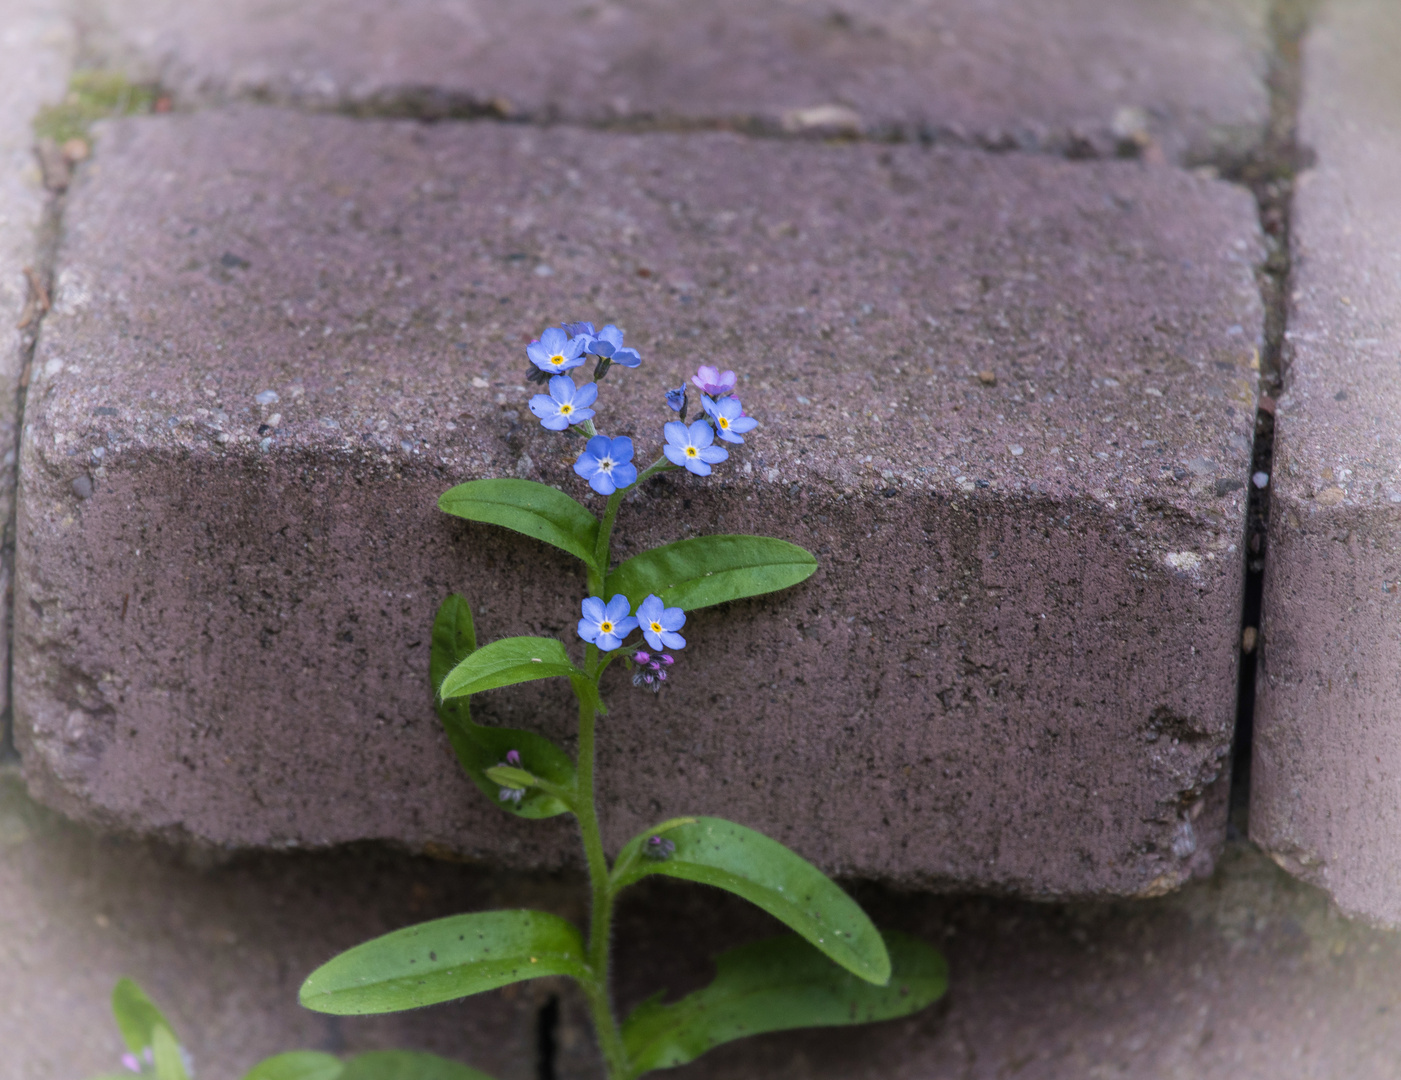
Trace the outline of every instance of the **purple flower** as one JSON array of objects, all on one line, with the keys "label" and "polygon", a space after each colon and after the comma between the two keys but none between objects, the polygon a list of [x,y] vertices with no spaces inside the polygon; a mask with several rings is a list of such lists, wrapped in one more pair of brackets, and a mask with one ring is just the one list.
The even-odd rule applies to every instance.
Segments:
[{"label": "purple flower", "polygon": [[615,325],[608,324],[594,336],[588,351],[623,367],[634,368],[639,366],[641,358],[637,350],[623,347],[624,332]]},{"label": "purple flower", "polygon": [[575,337],[571,339],[564,329],[552,327],[543,332],[539,340],[528,345],[527,352],[529,359],[538,369],[553,374],[559,374],[583,364],[583,355],[588,341],[583,337]]},{"label": "purple flower", "polygon": [[511,748],[506,755],[506,763],[512,767],[520,768],[522,763],[521,756],[517,750]]},{"label": "purple flower", "polygon": [[600,597],[588,597],[582,601],[582,616],[578,624],[578,634],[585,641],[596,645],[601,651],[608,652],[619,648],[622,641],[638,624],[637,618],[630,615],[630,603],[625,595],[617,594],[605,605]]},{"label": "purple flower", "polygon": [[648,596],[639,606],[637,613],[638,621],[648,645],[659,652],[664,649],[683,649],[687,642],[677,631],[685,624],[686,618],[684,611],[679,607],[665,608],[662,600],[656,594]]},{"label": "purple flower", "polygon": [[702,404],[705,412],[714,421],[719,437],[724,441],[737,444],[745,443],[740,434],[752,430],[758,422],[744,413],[740,400],[736,397],[732,396],[722,398],[717,401],[707,396],[702,396]]},{"label": "purple flower", "polygon": [[707,365],[701,365],[691,381],[705,394],[715,397],[727,395],[733,392],[736,382],[736,376],[735,372],[728,370],[721,372],[718,368]]},{"label": "purple flower", "polygon": [[576,461],[574,467],[576,473],[588,481],[593,490],[604,495],[612,495],[617,489],[629,487],[637,479],[637,468],[631,463],[633,456],[633,444],[629,437],[610,438],[600,435],[589,439],[582,454]]},{"label": "purple flower", "polygon": [[689,426],[677,421],[668,422],[663,428],[668,443],[663,449],[665,456],[675,465],[680,466],[697,475],[704,476],[711,474],[711,465],[727,460],[728,452],[721,448],[713,446],[714,434],[709,424],[703,420],[697,420]]},{"label": "purple flower", "polygon": [[555,431],[561,431],[572,424],[583,424],[596,414],[590,407],[596,400],[598,393],[595,383],[587,383],[581,387],[576,386],[569,376],[561,375],[549,378],[549,395],[539,394],[534,396],[529,404],[532,413],[540,419],[543,427]]}]

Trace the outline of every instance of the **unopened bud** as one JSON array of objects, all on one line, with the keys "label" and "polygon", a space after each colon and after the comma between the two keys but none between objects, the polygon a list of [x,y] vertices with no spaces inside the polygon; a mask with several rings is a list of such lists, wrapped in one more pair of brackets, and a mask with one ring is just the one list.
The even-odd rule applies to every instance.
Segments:
[{"label": "unopened bud", "polygon": [[648,838],[642,849],[642,854],[647,858],[653,861],[666,861],[674,854],[676,847],[674,842],[662,836],[655,835]]},{"label": "unopened bud", "polygon": [[506,756],[506,763],[517,768],[521,767],[522,761],[519,752],[514,749],[510,749]]}]

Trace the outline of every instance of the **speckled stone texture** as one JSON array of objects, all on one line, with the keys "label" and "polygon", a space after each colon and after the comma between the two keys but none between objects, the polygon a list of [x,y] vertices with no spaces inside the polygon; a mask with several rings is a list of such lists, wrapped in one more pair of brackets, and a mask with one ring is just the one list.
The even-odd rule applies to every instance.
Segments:
[{"label": "speckled stone texture", "polygon": [[[573,634],[584,576],[554,550],[441,515],[434,501],[450,483],[493,474],[532,477],[586,495],[570,466],[578,446],[542,430],[526,409],[524,343],[562,317],[619,322],[647,361],[606,381],[598,423],[655,454],[668,388],[702,359],[741,370],[745,405],[763,424],[710,481],[667,474],[622,509],[617,555],[694,533],[762,531],[808,546],[822,567],[790,593],[695,614],[671,690],[658,701],[614,675],[600,747],[608,843],[673,814],[713,809],[779,837],[832,871],[925,886],[968,885],[1037,895],[1158,893],[1209,867],[1223,830],[1221,773],[1233,722],[1243,500],[1252,424],[1259,246],[1253,203],[1241,189],[1167,168],[910,148],[452,124],[364,121],[243,108],[109,124],[69,206],[56,302],[36,362],[23,450],[16,678],[24,768],[40,797],[82,819],[221,845],[319,845],[372,837],[530,868],[571,862],[578,842],[569,821],[506,822],[458,775],[425,690],[429,623],[442,595],[459,589],[475,604],[482,640],[518,633]],[[480,696],[482,718],[569,738],[568,688],[550,682]]]},{"label": "speckled stone texture", "polygon": [[1265,0],[944,0],[938,4],[914,0],[622,0],[316,0],[290,5],[258,0],[104,0],[90,5],[111,30],[89,36],[130,67],[161,78],[185,101],[245,97],[326,107],[435,113],[484,111],[595,122],[717,123],[785,130],[836,129],[967,140],[998,147],[1035,147],[1082,156],[1146,151],[1176,160],[1234,155],[1256,140],[1267,119]]},{"label": "speckled stone texture", "polygon": [[1287,868],[1328,889],[1345,910],[1401,925],[1401,544],[1401,207],[1401,74],[1394,63],[1401,47],[1401,7],[1380,1],[1325,3],[1306,43],[1302,138],[1318,153],[1318,165],[1301,178],[1296,199],[1297,266],[1286,389],[1278,404],[1274,487],[1251,810],[1251,833]]}]

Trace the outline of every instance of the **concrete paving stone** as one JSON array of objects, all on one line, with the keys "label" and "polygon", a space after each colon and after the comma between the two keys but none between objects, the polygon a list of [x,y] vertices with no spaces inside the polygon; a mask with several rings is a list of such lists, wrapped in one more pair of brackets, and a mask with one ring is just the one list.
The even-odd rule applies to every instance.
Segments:
[{"label": "concrete paving stone", "polygon": [[[39,234],[46,200],[41,175],[33,154],[34,138],[31,122],[42,105],[58,100],[63,93],[74,43],[71,25],[60,9],[39,0],[0,0],[0,96],[0,522],[10,522],[14,507],[17,395],[22,366],[38,328],[37,311],[28,309],[31,290],[26,268],[39,268]],[[9,595],[11,566],[8,559],[0,559],[0,598]],[[8,641],[9,605],[0,606],[0,641]],[[0,670],[0,711],[8,708],[7,671]]]},{"label": "concrete paving stone", "polygon": [[0,1074],[6,1080],[64,1080],[119,1072],[123,1046],[110,1014],[111,989],[119,977],[135,978],[164,1010],[190,1052],[200,1080],[234,1080],[263,1057],[291,1049],[319,1049],[343,1054],[394,1047],[427,1050],[477,1065],[498,1080],[535,1080],[540,1008],[561,987],[544,979],[466,1001],[386,1017],[334,1018],[304,1010],[297,1003],[297,987],[312,969],[346,947],[401,926],[457,912],[501,906],[545,907],[577,919],[571,891],[522,877],[499,879],[436,861],[354,849],[313,856],[254,855],[203,869],[158,846],[97,837],[32,804],[12,770],[0,775],[0,1033],[6,1051]]},{"label": "concrete paving stone", "polygon": [[[1068,905],[976,897],[915,896],[863,886],[855,891],[878,924],[907,931],[939,946],[950,964],[950,991],[943,1001],[915,1017],[864,1027],[788,1032],[731,1043],[671,1073],[678,1080],[1086,1080],[1394,1080],[1401,1055],[1401,939],[1342,917],[1323,892],[1289,878],[1249,845],[1231,844],[1212,880],[1192,883],[1173,896],[1146,901]],[[653,879],[653,887],[625,897],[618,927],[618,995],[625,1010],[664,987],[671,1001],[714,977],[708,958],[742,941],[769,936],[777,926],[738,900],[711,890]],[[559,1080],[596,1080],[600,1075],[589,1045],[571,1032],[558,1064]]]},{"label": "concrete paving stone", "polygon": [[1345,910],[1401,925],[1401,739],[1401,503],[1401,190],[1401,78],[1394,61],[1401,44],[1401,11],[1394,3],[1358,1],[1323,4],[1306,41],[1301,137],[1317,154],[1317,166],[1301,177],[1295,199],[1295,277],[1285,392],[1279,401],[1250,831],[1284,866],[1329,890]]},{"label": "concrete paving stone", "polygon": [[633,0],[599,3],[589,0],[319,0],[291,5],[258,0],[93,0],[90,24],[111,29],[91,36],[112,58],[162,80],[187,102],[245,97],[315,106],[441,112],[481,111],[587,121],[722,122],[773,130],[853,130],[966,139],[1001,147],[1032,146],[1082,156],[1114,154],[1119,145],[1181,160],[1236,154],[1257,140],[1268,115],[1266,0],[1042,0],[957,0],[936,4],[910,0],[769,0]]},{"label": "concrete paving stone", "polygon": [[[1322,892],[1288,877],[1247,846],[1230,846],[1214,875],[1170,897],[1129,903],[1047,904],[980,897],[916,896],[865,885],[854,890],[878,923],[923,936],[945,951],[953,978],[945,1002],[912,1019],[863,1028],[771,1035],[725,1047],[674,1073],[678,1080],[725,1077],[958,1080],[1122,1078],[1136,1080],[1391,1080],[1401,1049],[1401,940],[1341,917]],[[137,978],[161,1003],[193,1053],[197,1080],[235,1080],[261,1056],[296,1046],[350,1053],[397,1046],[429,1050],[476,1065],[500,1080],[536,1078],[539,1007],[557,993],[563,1004],[554,1034],[557,1080],[597,1077],[588,1030],[570,988],[545,980],[455,1004],[390,1017],[330,1019],[298,1008],[295,989],[306,973],[338,949],[379,932],[457,911],[521,905],[581,918],[582,881],[490,872],[361,846],[330,853],[247,854],[212,865],[193,864],[159,845],[98,837],[33,804],[11,772],[0,776],[0,1032],[6,1049],[3,1080],[68,1080],[113,1070],[122,1049],[107,1008],[111,985],[121,975]],[[661,987],[683,994],[711,978],[708,956],[776,930],[767,917],[725,893],[656,880],[624,894],[617,930],[617,994],[625,1009]]]},{"label": "concrete paving stone", "polygon": [[[1253,202],[1243,190],[1170,168],[934,149],[457,124],[366,121],[248,108],[109,123],[70,196],[57,296],[36,360],[22,454],[16,665],[19,742],[32,788],[64,812],[109,826],[225,846],[322,845],[372,837],[530,868],[572,863],[578,842],[569,821],[507,821],[459,777],[425,691],[428,625],[443,594],[459,589],[474,603],[483,641],[521,632],[571,635],[585,579],[552,550],[442,516],[436,496],[454,482],[493,474],[533,477],[587,497],[571,466],[578,446],[543,430],[525,409],[524,344],[550,323],[577,316],[626,326],[647,363],[606,381],[598,423],[656,453],[666,389],[704,360],[740,370],[745,404],[763,425],[712,479],[660,476],[620,514],[618,556],[695,532],[763,532],[800,542],[820,557],[819,573],[790,593],[693,615],[688,650],[660,701],[615,679],[600,745],[608,843],[673,814],[718,810],[787,841],[829,870],[925,886],[1007,889],[1033,894],[1154,894],[1208,869],[1224,832],[1222,768],[1233,728],[1242,520],[1253,416],[1260,245]],[[481,717],[568,740],[574,720],[566,687],[539,682],[479,697]]]}]

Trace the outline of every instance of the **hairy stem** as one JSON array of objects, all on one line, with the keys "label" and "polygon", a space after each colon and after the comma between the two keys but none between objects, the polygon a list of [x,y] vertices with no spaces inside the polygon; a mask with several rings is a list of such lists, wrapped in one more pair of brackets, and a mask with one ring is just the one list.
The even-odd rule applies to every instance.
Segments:
[{"label": "hairy stem", "polygon": [[610,996],[609,971],[612,900],[608,862],[603,848],[596,807],[594,773],[596,716],[593,706],[580,699],[577,777],[578,796],[575,810],[580,826],[591,885],[591,918],[588,945],[588,960],[592,973],[591,985],[585,987],[594,1024],[610,1080],[622,1080],[626,1075],[626,1056]]}]

